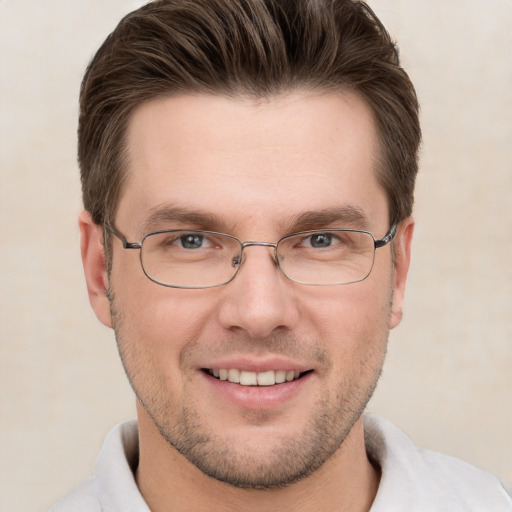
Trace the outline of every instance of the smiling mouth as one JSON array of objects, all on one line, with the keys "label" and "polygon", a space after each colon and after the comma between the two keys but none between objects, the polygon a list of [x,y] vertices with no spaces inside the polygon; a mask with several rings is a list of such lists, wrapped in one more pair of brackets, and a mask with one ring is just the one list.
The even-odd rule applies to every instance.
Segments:
[{"label": "smiling mouth", "polygon": [[219,380],[237,384],[244,386],[271,386],[297,380],[313,370],[309,370],[304,372],[280,370],[271,370],[263,372],[255,372],[236,369],[203,369],[207,374]]}]

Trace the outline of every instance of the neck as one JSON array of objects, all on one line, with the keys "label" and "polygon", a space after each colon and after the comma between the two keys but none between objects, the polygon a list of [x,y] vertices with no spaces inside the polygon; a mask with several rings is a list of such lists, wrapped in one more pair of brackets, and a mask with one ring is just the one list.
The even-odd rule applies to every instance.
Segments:
[{"label": "neck", "polygon": [[162,512],[172,509],[187,512],[195,512],[199,510],[214,510],[218,512],[226,512],[238,509],[246,511],[289,512],[369,511],[377,491],[380,477],[380,470],[373,467],[366,455],[362,417],[358,420],[345,440],[341,448],[312,475],[292,485],[279,489],[263,490],[241,489],[216,480],[204,474],[165,441],[152,421],[139,406],[139,427],[140,459],[136,477],[138,487],[152,512]]}]

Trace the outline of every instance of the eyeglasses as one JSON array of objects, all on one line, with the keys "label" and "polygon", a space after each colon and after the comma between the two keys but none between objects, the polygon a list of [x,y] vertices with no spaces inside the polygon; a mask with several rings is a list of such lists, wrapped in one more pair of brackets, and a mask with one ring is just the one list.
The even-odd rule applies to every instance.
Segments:
[{"label": "eyeglasses", "polygon": [[369,231],[350,229],[336,229],[304,231],[287,235],[274,243],[251,241],[243,242],[231,235],[211,231],[197,230],[168,230],[151,232],[144,237],[141,242],[129,242],[123,234],[113,227],[107,225],[107,229],[121,241],[124,249],[139,249],[142,268],[148,278],[158,284],[169,287],[189,289],[219,287],[232,281],[240,269],[244,260],[246,248],[256,246],[273,248],[275,262],[286,277],[292,281],[307,285],[342,285],[362,281],[367,278],[373,267],[376,249],[385,246],[395,237],[397,226],[393,225],[383,239],[376,240]]}]

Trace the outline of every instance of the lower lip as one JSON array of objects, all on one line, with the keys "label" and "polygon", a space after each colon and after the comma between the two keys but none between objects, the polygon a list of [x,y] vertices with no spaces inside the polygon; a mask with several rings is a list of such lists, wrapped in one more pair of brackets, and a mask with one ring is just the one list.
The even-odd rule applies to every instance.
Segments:
[{"label": "lower lip", "polygon": [[203,372],[201,372],[208,385],[211,387],[215,394],[239,407],[249,410],[271,410],[282,406],[298,395],[310,381],[313,375],[313,372],[308,373],[296,380],[270,386],[245,386],[227,381],[222,381]]}]

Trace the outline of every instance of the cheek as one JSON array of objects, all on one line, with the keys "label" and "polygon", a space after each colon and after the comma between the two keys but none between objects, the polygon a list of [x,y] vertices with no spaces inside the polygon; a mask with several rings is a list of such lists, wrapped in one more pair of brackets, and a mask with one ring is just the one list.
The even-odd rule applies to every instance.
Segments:
[{"label": "cheek", "polygon": [[365,332],[369,333],[376,329],[383,329],[389,317],[392,292],[389,274],[382,285],[376,280],[368,279],[364,281],[339,287],[316,289],[309,294],[309,299],[304,301],[310,304],[302,308],[307,317],[309,311],[310,321],[315,324],[325,333],[333,337],[352,339],[364,336]]},{"label": "cheek", "polygon": [[372,375],[380,369],[386,349],[389,330],[388,326],[390,311],[390,298],[391,290],[390,286],[377,286],[371,281],[363,281],[341,289],[329,291],[329,295],[323,290],[324,297],[315,301],[314,306],[309,308],[309,318],[307,314],[302,317],[308,320],[309,324],[315,326],[317,339],[331,355],[332,364],[337,368],[332,374],[335,379],[346,379],[350,373],[357,382],[364,372]]},{"label": "cheek", "polygon": [[121,341],[129,343],[131,347],[143,348],[146,359],[151,357],[156,365],[178,365],[181,351],[187,346],[203,336],[212,317],[214,302],[206,297],[202,290],[183,290],[164,287],[150,281],[146,276],[122,274],[122,278],[112,277],[112,288],[117,318],[116,327]]},{"label": "cheek", "polygon": [[[198,311],[197,302],[195,308],[187,301],[175,296],[164,297],[159,290],[154,293],[127,294],[114,290],[114,304],[116,311],[114,315],[114,325],[119,350],[125,371],[138,397],[145,404],[150,406],[170,400],[177,401],[183,392],[187,381],[191,376],[190,368],[184,367],[183,356],[189,346],[195,344],[203,331],[205,316]],[[172,295],[173,290],[163,288],[164,293],[169,291]]]}]

